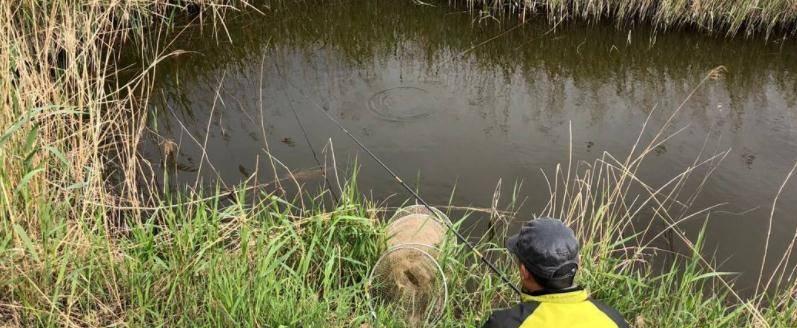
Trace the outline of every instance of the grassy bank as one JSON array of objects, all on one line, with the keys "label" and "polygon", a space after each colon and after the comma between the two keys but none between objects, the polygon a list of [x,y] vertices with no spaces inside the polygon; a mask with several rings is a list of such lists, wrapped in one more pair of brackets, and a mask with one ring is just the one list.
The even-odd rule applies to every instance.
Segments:
[{"label": "grassy bank", "polygon": [[[155,53],[169,40],[156,30],[143,35],[155,26],[170,28],[168,21],[177,15],[188,15],[211,22],[223,38],[223,11],[248,6],[244,3],[221,5],[224,1],[127,2],[43,1],[28,0],[0,5],[0,90],[3,107],[0,123],[0,327],[201,326],[371,326],[364,290],[366,276],[384,247],[381,220],[392,211],[360,195],[353,180],[341,191],[342,201],[329,205],[328,193],[311,194],[304,206],[282,194],[257,191],[242,185],[233,192],[209,190],[170,195],[137,178],[142,165],[135,153],[147,119],[141,108],[149,91],[148,73],[161,57],[175,54],[162,53],[132,73],[133,79],[118,80],[122,68],[114,66],[118,48],[133,45]],[[636,327],[795,326],[794,284],[772,272],[778,293],[745,300],[734,294],[725,276],[712,269],[711,262],[700,255],[700,244],[679,232],[676,223],[707,214],[684,207],[684,187],[695,169],[717,158],[702,159],[663,186],[648,186],[634,176],[647,154],[663,140],[658,137],[621,159],[606,154],[595,163],[567,163],[551,176],[551,203],[539,213],[558,216],[574,225],[583,244],[583,269],[577,280],[607,302],[616,305]],[[480,322],[490,310],[513,302],[511,291],[461,247],[446,248],[444,266],[452,294],[440,326],[471,326]],[[668,224],[667,234],[688,246],[689,252],[674,255],[650,245],[662,232],[631,225],[641,220]],[[451,213],[453,219],[479,216],[494,221],[499,230],[518,213],[477,209],[471,213]],[[477,242],[484,252],[501,256],[502,230]],[[496,256],[499,268],[513,277],[514,265]],[[660,272],[653,260],[668,255],[670,268]],[[380,317],[381,323],[396,325],[395,318]],[[158,195],[143,200],[141,194]]]},{"label": "grassy bank", "polygon": [[578,0],[547,0],[541,1],[519,0],[465,0],[461,2],[473,8],[486,9],[501,12],[507,11],[524,15],[532,13],[543,13],[553,22],[576,18],[591,21],[603,20],[627,27],[632,27],[637,24],[652,24],[662,31],[687,27],[706,32],[729,36],[743,35],[750,36],[755,34],[768,38],[792,37],[797,31],[797,4],[787,0],[759,1],[742,0],[638,1],[604,0],[600,1]]},{"label": "grassy bank", "polygon": [[[4,221],[0,242],[0,323],[10,327],[47,326],[185,326],[344,327],[373,326],[366,301],[365,285],[369,271],[385,247],[381,219],[392,214],[391,209],[374,205],[349,184],[336,206],[308,205],[303,208],[277,194],[255,193],[242,185],[232,198],[216,190],[189,196],[169,195],[140,216],[130,216],[120,225],[108,225],[109,217],[100,211],[80,217],[61,216],[63,204],[40,203],[36,229]],[[759,304],[763,298],[744,301],[732,294],[722,279],[700,255],[700,240],[690,244],[693,251],[674,256],[662,274],[653,262],[667,253],[638,241],[642,235],[659,231],[629,231],[629,218],[644,206],[623,201],[618,193],[634,184],[632,175],[621,173],[628,168],[607,156],[601,159],[613,165],[574,166],[567,186],[566,169],[558,174],[558,193],[544,213],[563,217],[574,225],[584,245],[578,283],[590,289],[595,296],[617,307],[637,327],[784,327],[796,325],[794,302],[788,290]],[[439,326],[470,327],[480,323],[491,309],[513,303],[513,293],[461,246],[447,247],[441,260],[452,294]],[[495,255],[507,255],[499,246],[504,234],[499,230],[496,239],[481,238],[477,247],[496,258],[499,269],[514,278],[515,265]],[[517,214],[503,211],[475,211],[451,217],[492,217],[499,224]],[[661,214],[673,204],[664,193],[652,192],[641,202],[656,202]],[[383,314],[379,319],[382,326],[401,326],[392,314]],[[698,212],[679,217],[654,214],[652,220],[678,220],[702,214]],[[330,196],[318,193],[316,200]]]}]

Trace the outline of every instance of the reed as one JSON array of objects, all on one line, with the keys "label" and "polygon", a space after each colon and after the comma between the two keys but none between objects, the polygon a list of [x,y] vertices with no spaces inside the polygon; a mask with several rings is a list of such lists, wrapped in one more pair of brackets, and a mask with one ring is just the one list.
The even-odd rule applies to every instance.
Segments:
[{"label": "reed", "polygon": [[[225,1],[71,1],[49,1],[25,0],[3,2],[0,7],[0,131],[0,239],[3,246],[0,259],[4,280],[0,289],[0,322],[8,322],[6,314],[20,306],[32,309],[57,306],[63,301],[62,291],[49,290],[47,281],[37,287],[42,293],[21,303],[15,301],[13,288],[21,285],[17,278],[39,283],[34,269],[45,264],[39,254],[51,249],[67,247],[80,256],[86,255],[93,239],[105,236],[107,243],[113,243],[110,224],[119,218],[117,213],[97,204],[124,204],[136,206],[141,192],[134,176],[137,170],[136,147],[146,118],[139,109],[147,90],[146,68],[125,83],[118,77],[122,70],[114,65],[120,47],[136,42],[150,46],[155,42],[142,38],[144,32],[156,22],[168,22],[175,13],[202,8],[196,15],[217,21],[228,7]],[[55,222],[69,235],[61,240],[62,244],[47,244],[45,234]],[[109,225],[93,227],[101,231],[82,230],[84,220],[100,220]],[[61,319],[66,325],[73,325],[68,310]],[[65,279],[54,271],[44,274],[50,279]],[[104,300],[97,299],[92,306],[105,307]],[[69,308],[83,306],[70,302]]]},{"label": "reed", "polygon": [[626,27],[638,24],[650,24],[663,31],[672,29],[691,28],[719,35],[734,36],[740,35],[745,36],[761,35],[768,38],[792,37],[797,31],[797,3],[786,0],[760,1],[740,0],[642,1],[605,0],[596,1],[582,0],[545,0],[541,1],[521,0],[465,0],[451,2],[464,4],[471,8],[487,11],[516,13],[525,17],[534,14],[541,14],[557,24],[563,20],[576,19],[596,22],[607,21]]}]

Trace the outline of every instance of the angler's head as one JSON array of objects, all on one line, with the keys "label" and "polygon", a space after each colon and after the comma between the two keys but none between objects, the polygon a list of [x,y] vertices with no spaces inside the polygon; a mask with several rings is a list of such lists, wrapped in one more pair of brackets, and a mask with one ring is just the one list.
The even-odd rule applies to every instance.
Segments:
[{"label": "angler's head", "polygon": [[542,289],[553,290],[565,289],[573,286],[573,281],[578,268],[578,260],[579,244],[574,232],[561,221],[553,218],[547,217],[531,220],[523,225],[518,234],[514,235],[507,239],[506,246],[510,252],[516,256],[520,264],[520,271],[523,287],[528,293]]}]

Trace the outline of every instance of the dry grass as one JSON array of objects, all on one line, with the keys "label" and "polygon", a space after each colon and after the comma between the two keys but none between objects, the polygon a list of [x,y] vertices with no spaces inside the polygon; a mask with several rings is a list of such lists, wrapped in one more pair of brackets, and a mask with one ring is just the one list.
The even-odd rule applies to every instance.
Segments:
[{"label": "dry grass", "polygon": [[[232,8],[220,0],[177,1],[178,5],[168,1],[27,1],[5,2],[0,8],[0,44],[0,89],[3,109],[0,115],[2,172],[2,205],[13,224],[19,224],[26,228],[35,228],[36,208],[28,203],[40,197],[53,202],[70,202],[69,216],[84,216],[92,212],[95,204],[131,203],[135,207],[141,194],[135,178],[138,171],[137,150],[147,114],[140,109],[150,89],[148,75],[158,62],[171,54],[159,53],[164,33],[148,31],[151,27],[168,28],[173,13],[187,15],[194,12],[198,20],[210,20],[221,25],[223,12]],[[141,47],[143,52],[159,54],[132,76],[123,81],[119,78],[120,68],[115,65],[120,47],[131,46]]]},{"label": "dry grass", "polygon": [[797,30],[797,2],[786,0],[760,1],[756,0],[739,0],[639,1],[607,0],[592,1],[588,0],[545,0],[541,1],[523,0],[466,0],[460,1],[473,8],[488,9],[493,11],[518,13],[524,17],[533,13],[542,13],[555,22],[568,19],[581,19],[591,21],[607,20],[616,24],[630,26],[641,23],[649,23],[661,30],[676,29],[684,27],[691,27],[707,32],[730,36],[760,34],[767,38],[793,36]]},{"label": "dry grass", "polygon": [[[10,250],[0,255],[0,271],[23,278],[31,283],[38,283],[32,274],[45,265],[40,254],[46,254],[51,247],[73,249],[75,257],[89,256],[94,232],[110,235],[115,214],[98,204],[138,204],[140,191],[135,179],[138,164],[136,150],[146,118],[138,109],[148,88],[145,69],[124,85],[119,78],[119,69],[115,65],[118,48],[133,42],[144,44],[158,41],[144,40],[143,35],[148,26],[168,20],[171,13],[200,9],[198,17],[210,16],[214,21],[228,8],[225,1],[181,1],[179,6],[166,1],[50,1],[24,0],[3,2],[0,6],[0,129],[0,229],[4,245]],[[0,323],[6,313],[39,307],[55,307],[62,301],[47,295],[46,284],[30,300],[30,304],[6,303],[0,310]],[[58,245],[43,245],[48,217],[62,217],[66,236]],[[113,316],[114,309],[119,307],[119,291],[111,288],[116,304],[98,302],[99,311],[96,316]],[[65,326],[82,325],[98,318],[78,324],[68,310],[60,313]],[[82,225],[87,218],[101,218],[106,222],[87,231]],[[107,258],[111,260],[118,255],[112,240],[107,240]],[[0,302],[7,302],[11,291],[0,288]],[[109,287],[114,283],[116,273],[110,272]]]}]

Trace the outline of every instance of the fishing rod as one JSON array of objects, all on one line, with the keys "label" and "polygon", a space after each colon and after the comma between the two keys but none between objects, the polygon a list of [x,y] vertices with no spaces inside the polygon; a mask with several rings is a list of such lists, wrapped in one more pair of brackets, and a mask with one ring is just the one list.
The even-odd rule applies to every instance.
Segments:
[{"label": "fishing rod", "polygon": [[315,102],[309,97],[286,77],[287,82],[315,105],[318,110],[320,111],[349,137],[364,151],[386,171],[400,185],[417,201],[421,203],[426,209],[434,215],[437,220],[444,223],[449,230],[453,232],[459,241],[460,241],[485,264],[488,266],[491,271],[499,276],[502,281],[511,287],[514,292],[521,296],[522,291],[514,284],[489,260],[472,244],[459,232],[455,228],[451,222],[440,217],[437,210],[433,209],[419,194],[408,185],[390,168],[343,125],[329,113],[329,109]]}]

